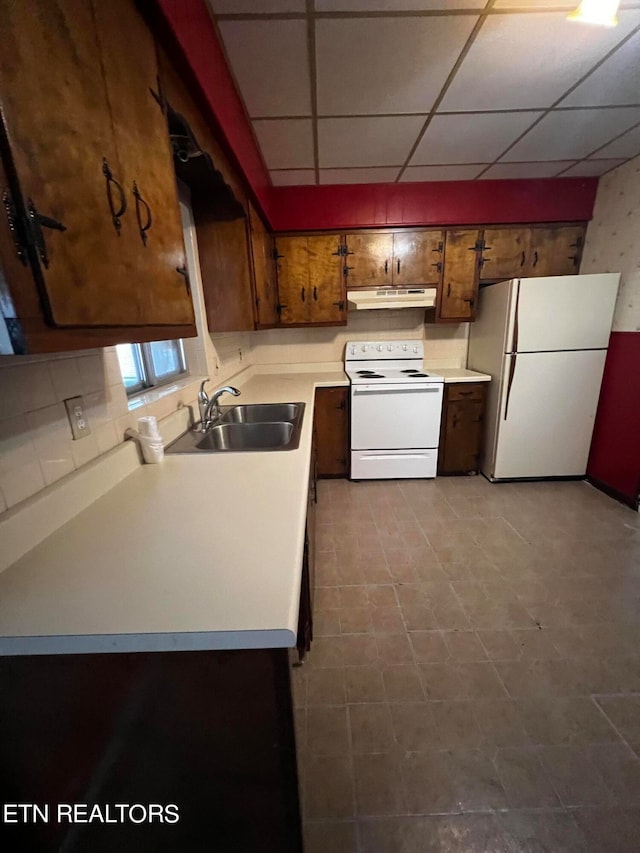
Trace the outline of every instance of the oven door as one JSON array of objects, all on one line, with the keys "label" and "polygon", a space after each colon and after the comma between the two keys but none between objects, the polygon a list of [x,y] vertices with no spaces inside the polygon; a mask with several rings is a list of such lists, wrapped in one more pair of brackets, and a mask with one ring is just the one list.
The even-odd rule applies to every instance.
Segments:
[{"label": "oven door", "polygon": [[351,448],[355,450],[366,449],[405,449],[438,448],[443,392],[443,383],[423,382],[393,384],[352,384],[351,395]]}]

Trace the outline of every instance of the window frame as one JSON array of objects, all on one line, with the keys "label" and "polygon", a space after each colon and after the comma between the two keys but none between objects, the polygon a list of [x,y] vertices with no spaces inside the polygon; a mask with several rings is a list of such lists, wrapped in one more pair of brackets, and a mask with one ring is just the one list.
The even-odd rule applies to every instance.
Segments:
[{"label": "window frame", "polygon": [[127,397],[130,398],[154,388],[170,384],[188,373],[188,367],[182,339],[172,339],[172,343],[177,344],[177,350],[179,365],[179,369],[169,374],[165,374],[160,377],[156,374],[153,364],[152,344],[163,342],[159,341],[140,343],[129,343],[124,346],[130,346],[140,381],[134,385],[125,386]]}]

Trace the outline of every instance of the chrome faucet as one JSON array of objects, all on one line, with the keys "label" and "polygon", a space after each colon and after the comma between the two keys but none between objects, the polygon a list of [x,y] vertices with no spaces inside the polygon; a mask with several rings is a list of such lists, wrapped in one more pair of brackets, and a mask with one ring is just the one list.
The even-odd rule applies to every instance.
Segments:
[{"label": "chrome faucet", "polygon": [[199,408],[201,425],[200,427],[202,432],[206,432],[211,426],[215,420],[219,419],[221,413],[218,401],[222,394],[229,393],[235,396],[239,396],[241,392],[236,388],[232,386],[224,386],[216,391],[210,399],[205,389],[205,384],[210,380],[205,378],[202,382],[197,396]]}]

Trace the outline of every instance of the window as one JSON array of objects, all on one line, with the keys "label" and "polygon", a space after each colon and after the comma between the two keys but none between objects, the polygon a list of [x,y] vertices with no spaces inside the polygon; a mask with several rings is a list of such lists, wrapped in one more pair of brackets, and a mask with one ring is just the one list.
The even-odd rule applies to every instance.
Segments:
[{"label": "window", "polygon": [[116,348],[124,384],[128,395],[132,395],[147,388],[168,383],[186,372],[186,363],[182,340],[169,340],[139,344],[120,344]]}]

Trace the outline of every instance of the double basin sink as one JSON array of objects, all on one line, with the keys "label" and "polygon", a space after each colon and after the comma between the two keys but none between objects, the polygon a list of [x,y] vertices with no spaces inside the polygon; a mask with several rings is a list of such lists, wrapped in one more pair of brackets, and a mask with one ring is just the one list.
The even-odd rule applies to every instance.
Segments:
[{"label": "double basin sink", "polygon": [[265,404],[224,406],[220,408],[221,415],[211,427],[204,433],[199,429],[199,425],[183,434],[166,448],[166,454],[207,452],[291,450],[296,449],[299,445],[305,403],[279,403],[277,404]]}]

